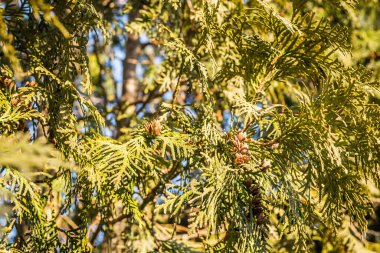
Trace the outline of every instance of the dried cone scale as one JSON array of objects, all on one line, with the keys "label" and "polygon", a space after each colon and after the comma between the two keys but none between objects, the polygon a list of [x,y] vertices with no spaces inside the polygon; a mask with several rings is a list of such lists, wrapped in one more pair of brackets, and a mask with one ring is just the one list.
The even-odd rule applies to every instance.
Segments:
[{"label": "dried cone scale", "polygon": [[144,127],[148,135],[150,135],[156,137],[161,133],[162,127],[161,123],[156,119],[145,124]]}]

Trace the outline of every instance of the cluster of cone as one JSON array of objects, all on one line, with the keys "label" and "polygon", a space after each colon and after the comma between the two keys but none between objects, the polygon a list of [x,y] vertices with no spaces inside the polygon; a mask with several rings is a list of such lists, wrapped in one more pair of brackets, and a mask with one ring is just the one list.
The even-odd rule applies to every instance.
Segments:
[{"label": "cluster of cone", "polygon": [[[10,78],[3,76],[1,77],[0,78],[0,87],[4,87],[2,86],[9,88],[13,87],[15,84],[14,80]],[[36,87],[37,85],[38,84],[34,81],[27,81],[25,84],[26,87]]]},{"label": "cluster of cone", "polygon": [[[249,178],[243,182],[251,197],[250,198],[250,210],[248,214],[247,213],[247,218],[254,217],[258,225],[268,224],[268,217],[265,212],[265,208],[260,187],[252,178]],[[235,164],[240,165],[245,164],[249,161],[250,157],[249,147],[248,144],[249,140],[248,140],[245,132],[239,131],[235,135],[231,137],[231,140],[235,157]],[[270,160],[263,159],[259,166],[260,170],[264,172],[272,167]]]},{"label": "cluster of cone", "polygon": [[247,189],[251,196],[251,207],[250,212],[247,216],[248,218],[252,215],[256,220],[257,224],[260,225],[267,224],[268,222],[268,217],[266,213],[265,212],[262,196],[259,185],[251,178],[248,178],[244,183]]},{"label": "cluster of cone", "polygon": [[248,162],[250,158],[249,147],[246,141],[247,139],[246,134],[243,132],[236,132],[238,133],[231,138],[231,143],[232,141],[235,157],[235,163],[238,165],[244,164]]},{"label": "cluster of cone", "polygon": [[[4,77],[0,77],[0,88],[3,87],[5,87],[11,89],[16,86],[14,80],[11,79],[3,76]],[[14,94],[10,102],[12,106],[13,106],[26,105],[21,102],[23,102],[23,98],[21,94]],[[38,84],[34,81],[30,81],[32,82],[27,81],[25,84],[25,87],[36,87],[37,85]]]}]

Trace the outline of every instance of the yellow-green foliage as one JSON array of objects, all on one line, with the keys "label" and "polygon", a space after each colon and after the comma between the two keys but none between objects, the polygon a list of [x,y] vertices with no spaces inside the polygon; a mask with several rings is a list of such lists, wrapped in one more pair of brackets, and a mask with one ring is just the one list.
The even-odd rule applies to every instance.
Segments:
[{"label": "yellow-green foliage", "polygon": [[[375,1],[286,1],[195,0],[105,1],[77,0],[58,1],[23,0],[0,3],[0,220],[6,224],[0,233],[0,252],[108,252],[224,252],[317,252],[320,244],[324,252],[357,252],[378,247],[359,236],[366,232],[369,216],[373,214],[372,198],[379,186],[380,140],[379,72],[380,46],[378,42],[379,3]],[[122,85],[113,74],[120,49],[125,43],[136,51],[137,59],[128,59],[135,52],[126,52],[124,67],[133,64],[138,86],[136,98],[124,102],[118,91]],[[124,69],[124,80],[131,73]]]}]

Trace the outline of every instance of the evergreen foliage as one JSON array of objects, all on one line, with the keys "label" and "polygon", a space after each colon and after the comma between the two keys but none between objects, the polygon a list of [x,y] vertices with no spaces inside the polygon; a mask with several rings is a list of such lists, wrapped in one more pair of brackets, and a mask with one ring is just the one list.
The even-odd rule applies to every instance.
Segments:
[{"label": "evergreen foliage", "polygon": [[380,247],[366,235],[370,218],[374,213],[380,185],[380,82],[380,6],[377,0],[356,1],[242,0],[148,0],[142,1],[48,0],[21,0],[0,2],[0,222],[4,225],[0,233],[0,252],[315,252],[376,252]]}]

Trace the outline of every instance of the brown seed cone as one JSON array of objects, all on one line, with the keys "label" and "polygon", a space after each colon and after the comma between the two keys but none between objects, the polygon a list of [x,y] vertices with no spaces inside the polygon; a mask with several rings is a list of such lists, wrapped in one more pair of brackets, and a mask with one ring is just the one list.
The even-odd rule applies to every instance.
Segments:
[{"label": "brown seed cone", "polygon": [[37,85],[38,84],[34,81],[30,81],[32,82],[26,82],[26,86],[31,87],[36,87]]},{"label": "brown seed cone", "polygon": [[250,159],[249,148],[248,144],[245,142],[246,138],[246,134],[243,132],[238,132],[236,135],[231,138],[231,140],[233,148],[235,155],[235,162],[237,165],[241,165],[247,163],[249,160]]},{"label": "brown seed cone", "polygon": [[247,190],[250,194],[251,198],[250,203],[251,209],[247,216],[248,218],[252,213],[252,216],[256,218],[256,221],[258,225],[262,225],[268,223],[268,216],[265,212],[265,207],[263,201],[262,195],[260,190],[260,186],[251,178],[248,178],[248,179],[244,181],[244,185],[246,186]]},{"label": "brown seed cone", "polygon": [[249,155],[242,154],[238,153],[236,153],[235,156],[235,163],[238,165],[244,164],[248,162],[250,157],[249,156]]},{"label": "brown seed cone", "polygon": [[147,133],[148,134],[156,137],[161,133],[162,127],[161,123],[157,120],[152,120],[144,125],[144,127]]},{"label": "brown seed cone", "polygon": [[254,184],[254,180],[252,178],[248,178],[243,182],[247,189],[248,189]]},{"label": "brown seed cone", "polygon": [[237,136],[238,140],[241,141],[245,141],[247,137],[246,138],[246,133],[244,132],[239,131],[236,136]]},{"label": "brown seed cone", "polygon": [[260,225],[267,224],[269,222],[268,217],[265,213],[261,212],[263,213],[261,213],[256,217],[257,221],[257,224]]},{"label": "brown seed cone", "polygon": [[13,97],[15,98],[12,98],[10,102],[12,106],[17,106],[19,104],[20,100],[18,97]]}]

